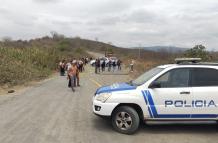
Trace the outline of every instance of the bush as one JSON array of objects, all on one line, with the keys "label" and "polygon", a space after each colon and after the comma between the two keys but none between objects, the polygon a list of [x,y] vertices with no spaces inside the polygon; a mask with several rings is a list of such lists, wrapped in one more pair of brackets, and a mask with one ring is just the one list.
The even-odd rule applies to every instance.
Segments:
[{"label": "bush", "polygon": [[70,43],[71,42],[66,39],[64,39],[60,41],[58,45],[58,49],[63,52],[64,51],[71,51]]},{"label": "bush", "polygon": [[186,51],[184,55],[185,57],[196,58],[200,58],[204,61],[206,61],[210,60],[210,57],[209,52],[206,51],[206,47],[202,45],[197,45],[191,49]]}]

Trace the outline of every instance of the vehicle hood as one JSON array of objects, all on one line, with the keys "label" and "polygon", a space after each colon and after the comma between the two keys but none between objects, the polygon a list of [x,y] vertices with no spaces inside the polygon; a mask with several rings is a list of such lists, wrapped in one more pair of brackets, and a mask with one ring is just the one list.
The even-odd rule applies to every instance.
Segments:
[{"label": "vehicle hood", "polygon": [[136,86],[133,86],[126,83],[115,83],[115,84],[108,86],[104,86],[98,89],[97,90],[95,94],[97,94],[111,92],[119,91],[132,90],[136,89]]}]

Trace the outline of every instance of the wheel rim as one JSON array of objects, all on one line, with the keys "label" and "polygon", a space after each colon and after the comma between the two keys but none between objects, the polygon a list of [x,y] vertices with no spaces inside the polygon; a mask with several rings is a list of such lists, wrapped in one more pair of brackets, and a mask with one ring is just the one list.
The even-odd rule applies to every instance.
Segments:
[{"label": "wheel rim", "polygon": [[117,114],[115,119],[117,127],[122,130],[127,130],[131,128],[132,124],[132,119],[130,115],[126,112],[121,112],[117,113]]}]

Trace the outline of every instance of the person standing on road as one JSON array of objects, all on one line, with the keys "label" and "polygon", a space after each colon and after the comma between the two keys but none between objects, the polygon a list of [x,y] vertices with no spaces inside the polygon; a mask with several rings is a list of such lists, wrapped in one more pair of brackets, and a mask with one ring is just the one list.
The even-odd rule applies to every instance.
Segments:
[{"label": "person standing on road", "polygon": [[103,73],[105,70],[105,60],[103,60],[101,65],[102,71]]},{"label": "person standing on road", "polygon": [[121,70],[121,63],[122,63],[120,59],[117,61],[118,70]]},{"label": "person standing on road", "polygon": [[98,72],[98,68],[97,64],[98,60],[96,58],[95,63],[95,71],[96,75]]},{"label": "person standing on road", "polygon": [[78,62],[79,71],[82,72],[83,72],[83,62],[84,61],[80,60]]},{"label": "person standing on road", "polygon": [[72,65],[69,70],[69,73],[68,73],[70,77],[71,83],[71,87],[73,92],[75,92],[74,86],[75,88],[76,79],[77,69],[78,71],[76,63],[74,62],[73,61]]},{"label": "person standing on road", "polygon": [[[80,84],[80,80],[79,75],[80,71],[80,70],[83,71],[81,69],[79,70],[77,67],[76,74],[76,79],[75,86],[78,86],[79,88]],[[81,67],[79,68],[83,68],[81,66],[84,66],[82,65],[79,66]]]},{"label": "person standing on road", "polygon": [[96,59],[95,64],[95,71],[96,75],[98,73],[100,73],[100,69],[101,65],[100,63],[100,59]]},{"label": "person standing on road", "polygon": [[116,64],[115,59],[112,63],[113,67],[113,72],[114,72],[116,68]]},{"label": "person standing on road", "polygon": [[65,70],[68,71],[69,68],[67,68],[71,66],[71,60],[68,60],[68,61],[65,66]]},{"label": "person standing on road", "polygon": [[99,74],[100,73],[101,63],[99,57],[98,59],[98,63],[97,61],[98,69]]},{"label": "person standing on road", "polygon": [[85,65],[87,65],[89,60],[89,58],[87,56],[85,59]]},{"label": "person standing on road", "polygon": [[134,70],[134,65],[135,63],[133,59],[132,60],[130,64],[130,72],[133,72]]},{"label": "person standing on road", "polygon": [[59,64],[60,76],[64,76],[65,74],[65,60],[62,60]]},{"label": "person standing on road", "polygon": [[68,84],[69,89],[71,86],[71,79],[69,73],[69,71],[72,66],[72,61],[71,61],[67,63],[67,77],[69,81]]},{"label": "person standing on road", "polygon": [[113,61],[109,60],[108,65],[108,72],[112,71],[111,70],[112,62]]}]

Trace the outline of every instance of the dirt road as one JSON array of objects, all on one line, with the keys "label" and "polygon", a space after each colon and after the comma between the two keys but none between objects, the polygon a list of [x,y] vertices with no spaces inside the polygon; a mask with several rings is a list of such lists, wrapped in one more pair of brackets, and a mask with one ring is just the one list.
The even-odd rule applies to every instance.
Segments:
[{"label": "dirt road", "polygon": [[66,77],[61,77],[57,76],[52,79],[42,83],[34,87],[28,89],[20,93],[16,93],[13,95],[6,95],[0,96],[0,143],[134,143],[143,143],[147,142],[158,143],[187,143],[191,142],[202,143],[215,143],[218,139],[217,128],[213,125],[201,125],[203,126],[195,125],[196,126],[161,125],[150,126],[142,125],[138,133],[130,136],[117,133],[112,128],[110,122],[93,115],[92,110],[92,97],[99,84],[101,85],[128,80],[128,75],[118,74],[120,75],[95,75],[94,71],[91,67],[87,67],[86,72],[81,74],[81,87],[77,88],[75,94],[66,86],[67,82]]}]

